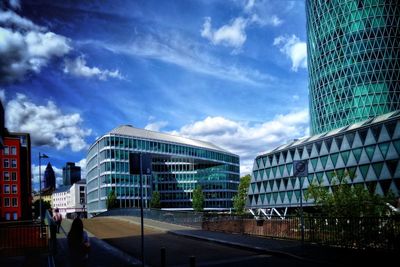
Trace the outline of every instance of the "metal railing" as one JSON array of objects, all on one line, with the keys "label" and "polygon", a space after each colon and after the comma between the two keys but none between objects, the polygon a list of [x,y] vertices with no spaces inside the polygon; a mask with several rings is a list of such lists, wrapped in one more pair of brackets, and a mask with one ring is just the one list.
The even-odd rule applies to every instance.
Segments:
[{"label": "metal railing", "polygon": [[43,253],[48,251],[48,246],[49,244],[48,239],[49,232],[47,226],[39,222],[25,221],[20,221],[16,222],[0,222],[0,255],[9,256],[14,256],[25,255],[29,253]]},{"label": "metal railing", "polygon": [[[188,226],[199,229],[203,228],[202,227],[203,217],[202,213],[178,211],[170,211],[155,209],[143,209],[143,217],[146,219],[150,219],[170,223],[181,225]],[[140,209],[131,208],[127,209],[114,209],[101,213],[96,216],[129,216],[140,217]]]},{"label": "metal railing", "polygon": [[[304,217],[304,241],[309,242],[327,245],[351,248],[366,248],[390,250],[396,249],[400,249],[400,216],[384,217],[356,217],[352,218],[336,217],[337,218],[315,215],[309,215]],[[267,220],[259,220],[237,217],[218,216],[207,218],[203,221],[203,229],[213,231],[220,231],[224,232],[245,234],[284,239],[301,240],[301,219],[297,216],[288,216],[283,219],[279,217],[273,217]]]},{"label": "metal railing", "polygon": [[[334,218],[320,215],[311,215],[304,216],[304,241],[319,244],[352,248],[365,248],[389,250],[400,250],[400,216],[374,217],[355,217],[351,218],[339,217]],[[186,212],[178,211],[168,211],[153,209],[144,209],[144,218],[170,223],[189,226],[198,229],[213,231],[219,231],[229,233],[235,233],[294,240],[301,240],[301,220],[299,216],[287,216],[283,219],[280,217],[272,217],[269,219],[262,219],[256,220],[249,216],[239,216],[226,214]],[[140,209],[114,209],[103,213],[96,216],[131,216],[140,217]]]}]

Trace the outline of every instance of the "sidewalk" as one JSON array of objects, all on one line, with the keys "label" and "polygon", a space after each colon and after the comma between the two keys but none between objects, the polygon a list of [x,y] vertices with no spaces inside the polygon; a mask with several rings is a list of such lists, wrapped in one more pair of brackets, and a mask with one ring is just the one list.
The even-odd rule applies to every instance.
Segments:
[{"label": "sidewalk", "polygon": [[[95,237],[94,235],[87,231],[88,233],[91,245],[91,251],[89,255],[89,262],[88,266],[104,267],[109,266],[116,266],[120,267],[133,266],[141,266],[141,262],[129,255],[111,246],[105,242]],[[57,267],[72,267],[69,261],[68,256],[68,245],[66,237],[70,229],[73,220],[63,219],[61,228],[59,234],[57,234],[57,253],[54,259],[55,265]]]},{"label": "sidewalk", "polygon": [[[293,258],[303,261],[308,261],[322,266],[348,266],[350,263],[359,265],[363,263],[369,265],[373,263],[378,264],[395,260],[399,257],[394,253],[374,251],[344,249],[305,243],[304,245],[299,241],[276,239],[245,235],[206,231],[189,227],[161,222],[148,219],[144,219],[144,223],[146,227],[151,227],[169,233],[176,235],[205,240],[218,243],[268,254]],[[136,217],[127,217],[119,216],[112,218],[128,221],[136,224],[140,224],[140,218]]]}]

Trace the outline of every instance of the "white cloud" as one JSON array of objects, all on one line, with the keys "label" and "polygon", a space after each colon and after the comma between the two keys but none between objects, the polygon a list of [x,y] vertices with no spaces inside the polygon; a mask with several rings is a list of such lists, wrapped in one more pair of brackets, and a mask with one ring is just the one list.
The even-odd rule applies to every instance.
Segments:
[{"label": "white cloud", "polygon": [[158,132],[167,125],[168,125],[168,122],[164,121],[155,121],[157,122],[152,122],[146,125],[145,128],[147,130],[154,131]]},{"label": "white cloud", "polygon": [[246,40],[247,36],[245,30],[248,24],[247,20],[241,17],[234,19],[229,25],[225,25],[216,30],[212,29],[211,21],[211,17],[206,17],[201,32],[201,36],[211,41],[215,46],[220,44],[226,46],[232,47],[238,49],[240,49]]},{"label": "white cloud", "polygon": [[0,82],[11,82],[23,79],[25,75],[31,72],[39,73],[43,67],[47,66],[51,59],[63,56],[71,50],[69,39],[63,36],[48,31],[43,27],[38,26],[26,19],[11,11],[0,11]]},{"label": "white cloud", "polygon": [[286,143],[296,138],[299,138],[309,134],[309,118],[308,109],[298,111],[283,115],[277,115],[274,119],[258,124],[251,124],[247,122],[234,121],[223,117],[207,117],[206,119],[183,126],[178,130],[170,133],[210,142],[216,145],[240,156],[241,164],[241,174],[245,174],[250,172],[252,168],[254,158],[261,153]]},{"label": "white cloud", "polygon": [[307,68],[307,49],[306,42],[302,42],[295,34],[291,36],[280,36],[275,38],[273,45],[278,46],[281,53],[285,54],[287,57],[291,59],[292,63],[292,71],[296,71],[300,68]]},{"label": "white cloud", "polygon": [[88,78],[95,77],[101,80],[107,80],[107,78],[112,78],[123,79],[123,77],[120,73],[119,70],[112,71],[106,70],[102,70],[96,67],[88,67],[86,64],[86,60],[81,56],[82,57],[77,57],[75,60],[65,59],[64,73],[68,73],[73,75],[76,76],[86,77]]},{"label": "white cloud", "polygon": [[117,45],[109,43],[103,43],[96,41],[87,41],[86,44],[101,46],[115,53],[119,53],[139,57],[154,59],[179,66],[188,71],[191,71],[225,80],[249,84],[255,86],[264,86],[266,82],[270,82],[275,79],[273,76],[263,73],[256,69],[243,68],[235,65],[231,65],[227,62],[222,62],[209,54],[197,43],[182,37],[177,33],[166,33],[158,32],[155,36],[149,35],[142,37],[138,37],[130,44]]},{"label": "white cloud", "polygon": [[260,18],[257,14],[253,14],[251,18],[251,21],[256,23],[260,25],[260,26],[264,26],[268,25],[277,26],[281,25],[284,22],[278,16],[274,15],[268,16],[269,17]]},{"label": "white cloud", "polygon": [[79,162],[74,163],[77,165],[75,166],[80,166],[81,168],[81,179],[86,179],[86,158],[81,159]]},{"label": "white cloud", "polygon": [[33,146],[49,146],[54,147],[59,150],[69,146],[72,151],[80,151],[88,147],[84,137],[91,135],[91,130],[82,128],[82,119],[78,113],[70,114],[63,114],[53,102],[49,101],[46,106],[37,105],[29,100],[24,94],[17,94],[15,98],[10,100],[5,107],[5,115],[6,127],[11,131],[30,133]]}]

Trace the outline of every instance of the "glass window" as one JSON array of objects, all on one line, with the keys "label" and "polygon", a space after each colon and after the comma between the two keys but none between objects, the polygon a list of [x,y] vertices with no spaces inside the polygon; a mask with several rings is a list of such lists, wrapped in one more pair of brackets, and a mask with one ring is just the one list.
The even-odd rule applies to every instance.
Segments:
[{"label": "glass window", "polygon": [[17,193],[17,185],[12,185],[12,193],[15,194]]},{"label": "glass window", "polygon": [[6,168],[10,167],[9,166],[9,159],[4,159],[3,163],[3,167]]},{"label": "glass window", "polygon": [[5,146],[3,150],[3,154],[6,155],[10,154],[9,153],[9,147],[7,146]]},{"label": "glass window", "polygon": [[18,205],[18,203],[17,198],[12,198],[12,205],[13,207],[17,207]]},{"label": "glass window", "polygon": [[13,220],[18,220],[18,216],[16,212],[14,212],[13,215]]},{"label": "glass window", "polygon": [[12,159],[11,163],[11,167],[14,168],[18,167],[17,166],[17,162],[16,159]]},{"label": "glass window", "polygon": [[5,172],[3,173],[4,181],[9,181],[10,180],[9,173],[10,172]]},{"label": "glass window", "polygon": [[5,214],[6,220],[10,220],[10,213],[7,213]]},{"label": "glass window", "polygon": [[11,179],[12,181],[16,181],[17,179],[17,173],[16,172],[12,172],[11,175]]},{"label": "glass window", "polygon": [[5,194],[9,194],[10,192],[10,185],[4,185],[4,192]]},{"label": "glass window", "polygon": [[10,205],[10,199],[8,198],[4,198],[4,205],[5,207],[9,207]]},{"label": "glass window", "polygon": [[14,146],[12,146],[11,149],[11,155],[16,155],[17,153],[16,147]]}]

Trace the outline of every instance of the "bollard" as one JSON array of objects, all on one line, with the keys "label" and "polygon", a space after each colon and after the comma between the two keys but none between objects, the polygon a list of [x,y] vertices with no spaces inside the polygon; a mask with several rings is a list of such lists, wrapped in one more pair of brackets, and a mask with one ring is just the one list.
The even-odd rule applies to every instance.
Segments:
[{"label": "bollard", "polygon": [[195,256],[190,256],[190,267],[195,267],[196,265],[196,260]]},{"label": "bollard", "polygon": [[160,250],[161,252],[161,267],[165,267],[166,265],[166,250],[163,246]]}]

